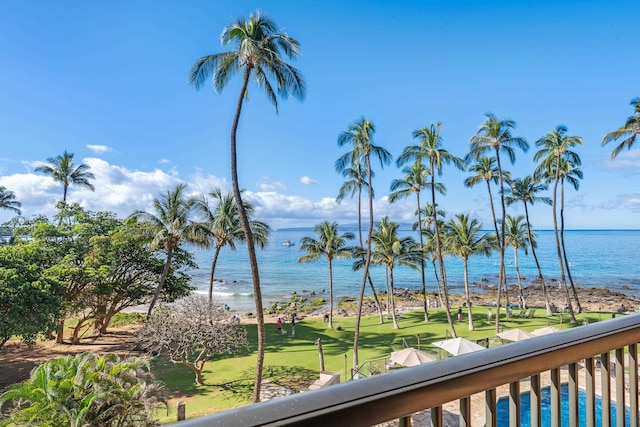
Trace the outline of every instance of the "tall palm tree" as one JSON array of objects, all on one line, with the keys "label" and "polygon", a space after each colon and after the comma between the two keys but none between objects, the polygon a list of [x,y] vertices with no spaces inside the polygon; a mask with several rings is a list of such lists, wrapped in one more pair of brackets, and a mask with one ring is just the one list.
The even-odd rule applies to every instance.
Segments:
[{"label": "tall palm tree", "polygon": [[[408,166],[403,169],[404,179],[393,180],[390,188],[392,192],[389,197],[389,202],[393,203],[401,199],[404,199],[412,193],[416,194],[417,207],[416,212],[418,217],[417,222],[419,237],[420,248],[424,251],[423,231],[422,227],[423,223],[420,196],[421,190],[426,187],[429,171],[424,166],[421,161],[415,161],[412,165]],[[428,312],[426,291],[425,268],[424,256],[420,265],[421,280],[425,323],[428,322]]]},{"label": "tall palm tree", "polygon": [[[491,210],[493,224],[497,241],[499,243],[500,232],[498,227],[499,221],[496,215],[491,185],[499,185],[500,172],[496,166],[496,162],[493,157],[482,156],[473,163],[468,169],[475,174],[465,178],[464,185],[470,188],[482,182],[486,183],[489,199],[489,203]],[[507,180],[509,176],[509,171],[501,171]],[[505,280],[505,292],[508,306],[508,292],[506,292],[506,278]],[[499,288],[503,277],[499,275],[498,288]],[[467,161],[471,161],[471,155],[467,155]],[[500,289],[498,289],[498,297],[500,294]],[[496,317],[499,318],[499,311]],[[501,275],[505,275],[504,270]],[[509,316],[509,311],[506,315]]]},{"label": "tall palm tree", "polygon": [[[437,265],[437,259],[435,243],[434,232],[432,228],[434,223],[434,214],[440,223],[440,230],[444,225],[444,220],[446,213],[444,210],[435,208],[435,212],[432,204],[427,202],[424,208],[421,210],[424,223],[422,229],[422,234],[424,235],[425,243],[423,248],[424,250],[425,258],[429,257],[433,268],[437,289],[437,297],[442,307],[445,307],[443,296],[441,289]],[[442,195],[446,190],[441,183],[436,183],[436,190]],[[413,228],[414,231],[419,228],[417,223],[414,223]]]},{"label": "tall palm tree", "polygon": [[[253,283],[258,334],[258,353],[254,383],[254,403],[259,401],[266,343],[261,291],[259,273],[254,241],[249,221],[245,211],[238,180],[236,137],[244,99],[248,97],[248,81],[253,77],[270,102],[278,109],[276,93],[285,99],[290,95],[300,100],[304,98],[306,91],[304,79],[300,72],[282,58],[295,59],[300,55],[300,43],[280,30],[273,21],[257,11],[247,19],[241,18],[224,28],[221,35],[221,41],[224,46],[233,45],[236,49],[202,57],[192,66],[189,76],[189,83],[199,90],[204,85],[208,77],[212,75],[214,90],[221,92],[235,73],[242,72],[242,82],[236,105],[231,131],[231,174],[233,191],[243,229],[245,233]],[[275,90],[270,80],[275,80]]]},{"label": "tall palm tree", "polygon": [[350,145],[352,149],[340,157],[335,164],[336,171],[340,172],[357,163],[364,163],[364,170],[366,174],[368,193],[368,210],[369,218],[362,279],[360,290],[354,337],[354,345],[353,366],[354,370],[358,370],[358,344],[365,285],[369,274],[369,268],[371,261],[371,238],[373,231],[373,197],[372,174],[371,156],[378,157],[381,167],[391,162],[391,154],[384,148],[374,144],[373,137],[375,133],[375,125],[365,118],[361,119],[349,125],[348,129],[340,134],[338,138],[338,146]]},{"label": "tall palm tree", "polygon": [[[505,224],[506,210],[504,189],[505,175],[503,171],[500,154],[502,152],[507,156],[512,164],[515,162],[515,148],[519,148],[526,152],[529,146],[525,139],[520,137],[514,137],[511,132],[516,126],[515,121],[506,119],[500,119],[492,113],[486,113],[486,119],[480,126],[477,132],[470,140],[470,149],[469,158],[473,158],[476,161],[484,157],[485,153],[493,151],[495,158],[498,171],[499,186],[501,201],[501,229],[497,236],[500,250],[500,267],[497,296],[497,311],[500,312],[501,296],[501,286],[506,286],[505,268],[504,264],[505,244]],[[499,328],[500,316],[496,315],[496,333],[499,332]]]},{"label": "tall palm tree", "polygon": [[95,188],[90,181],[96,178],[90,171],[90,167],[85,164],[81,164],[76,167],[73,163],[74,154],[65,151],[62,155],[47,159],[48,164],[42,165],[35,168],[35,171],[43,173],[52,177],[55,181],[63,183],[63,202],[66,202],[68,189],[71,184],[81,187],[87,188],[94,192]]},{"label": "tall palm tree", "polygon": [[[220,252],[224,246],[228,246],[235,252],[237,242],[245,240],[245,236],[239,216],[236,204],[232,192],[223,195],[219,188],[214,188],[208,194],[214,201],[214,206],[210,206],[208,198],[203,195],[193,199],[193,209],[206,219],[202,224],[208,237],[204,242],[204,247],[215,247],[210,273],[209,284],[209,303],[213,304],[213,284],[215,276],[215,270]],[[269,225],[261,221],[252,219],[254,212],[254,206],[248,201],[244,200],[245,210],[248,216],[255,242],[259,248],[264,249],[267,245],[270,229]]]},{"label": "tall palm tree", "polygon": [[547,185],[542,183],[532,176],[526,176],[522,179],[517,178],[509,181],[509,187],[506,189],[507,193],[505,200],[508,205],[521,201],[524,206],[527,229],[527,235],[533,256],[541,283],[544,297],[547,315],[552,315],[551,304],[549,298],[548,288],[545,282],[537,255],[536,251],[537,245],[534,239],[534,234],[531,228],[528,209],[529,204],[534,205],[537,201],[551,206],[552,202],[549,197],[543,197],[537,196],[538,193],[547,189]]},{"label": "tall palm tree", "polygon": [[[562,161],[566,161],[577,166],[581,164],[580,156],[575,152],[570,149],[583,143],[582,137],[576,136],[567,136],[567,127],[560,125],[554,130],[549,132],[543,137],[536,141],[536,145],[539,149],[534,156],[534,160],[539,162],[534,174],[543,177],[549,182],[554,181],[552,206],[554,226],[554,233],[562,285],[566,292],[568,306],[572,323],[576,322],[575,315],[567,287],[563,257],[557,217],[558,186],[561,180]],[[573,288],[574,298],[577,302],[577,311],[581,310],[575,287]]]},{"label": "tall palm tree", "polygon": [[469,170],[475,174],[468,177],[464,180],[464,185],[469,188],[473,187],[482,182],[486,182],[489,198],[489,202],[491,210],[496,237],[500,235],[498,228],[498,220],[495,212],[495,208],[493,200],[493,196],[490,184],[499,185],[499,171],[496,165],[494,158],[483,156],[478,159],[469,167]]},{"label": "tall palm tree", "polygon": [[445,224],[444,231],[444,245],[448,253],[454,254],[462,259],[463,263],[464,284],[465,290],[465,298],[468,315],[468,326],[470,331],[474,330],[474,327],[468,277],[468,260],[471,255],[481,255],[490,256],[495,245],[494,240],[489,233],[481,233],[482,225],[475,219],[471,219],[468,214],[459,214]]},{"label": "tall palm tree", "polygon": [[148,224],[151,241],[150,248],[163,248],[166,252],[165,264],[154,295],[148,309],[147,317],[150,317],[159,297],[162,293],[164,285],[170,270],[174,251],[184,242],[195,243],[202,242],[202,237],[198,235],[198,226],[190,221],[189,217],[193,203],[185,194],[186,184],[179,184],[176,188],[154,199],[153,203],[156,215],[143,211],[137,211],[130,215],[130,219]]},{"label": "tall palm tree", "polygon": [[[436,124],[432,123],[427,127],[416,129],[413,133],[413,138],[418,140],[418,145],[406,146],[396,162],[400,165],[413,161],[425,161],[428,165],[428,169],[431,179],[429,185],[431,192],[431,204],[436,207],[436,191],[440,190],[441,192],[445,190],[444,185],[437,185],[435,181],[435,175],[442,176],[442,167],[446,164],[451,164],[461,170],[465,170],[465,162],[460,158],[450,153],[442,147],[443,141],[440,134],[442,126],[440,122]],[[446,272],[444,263],[440,232],[435,209],[433,215],[434,234],[436,246],[436,253],[440,270],[440,276],[442,283],[446,313],[452,336],[456,337],[455,329],[450,310]]]},{"label": "tall palm tree", "polygon": [[575,302],[576,300],[577,311],[582,313],[582,308],[579,301],[577,291],[571,273],[571,264],[568,260],[566,249],[564,234],[565,229],[564,212],[564,206],[565,182],[568,182],[576,191],[579,189],[580,181],[578,181],[584,177],[581,169],[571,162],[566,160],[561,160],[560,165],[560,178],[561,182],[560,187],[561,200],[560,205],[560,239],[565,266]]},{"label": "tall palm tree", "polygon": [[4,209],[13,211],[20,215],[21,213],[20,206],[21,208],[21,203],[16,200],[16,196],[12,191],[8,190],[4,186],[0,186],[0,209]]},{"label": "tall palm tree", "polygon": [[624,125],[615,131],[610,132],[605,135],[602,140],[602,146],[604,146],[610,142],[623,139],[621,143],[614,148],[611,155],[612,159],[615,159],[620,152],[625,149],[630,150],[636,141],[640,140],[640,98],[634,98],[630,103],[634,108],[634,115],[628,117]]},{"label": "tall palm tree", "polygon": [[408,266],[412,268],[419,269],[420,262],[423,260],[422,251],[412,238],[408,236],[401,238],[398,235],[399,224],[388,220],[388,217],[383,217],[376,225],[376,229],[372,235],[373,249],[371,255],[371,262],[375,264],[380,264],[385,266],[389,274],[389,278],[391,301],[391,310],[394,329],[399,329],[395,312],[394,283],[394,268],[398,265]]},{"label": "tall palm tree", "polygon": [[507,214],[506,218],[505,241],[505,245],[512,247],[514,252],[514,260],[520,299],[524,302],[524,295],[521,282],[521,277],[519,267],[518,251],[522,250],[527,256],[528,252],[528,232],[524,215],[512,216]]},{"label": "tall palm tree", "polygon": [[348,232],[339,235],[337,222],[331,223],[324,221],[314,227],[317,238],[307,237],[302,238],[300,250],[308,253],[300,258],[296,262],[305,262],[314,261],[323,256],[328,260],[330,301],[328,328],[333,329],[332,319],[333,317],[333,259],[338,258],[353,258],[353,248],[346,246],[346,241],[355,238],[354,233]]},{"label": "tall palm tree", "polygon": [[[370,189],[367,182],[367,174],[360,161],[355,161],[350,167],[346,167],[339,172],[347,179],[342,185],[336,198],[336,202],[339,203],[348,195],[352,197],[357,194],[358,200],[358,234],[360,247],[363,247],[362,224],[362,192],[363,188],[369,189],[374,197],[373,189]],[[379,313],[380,323],[384,323],[384,318],[381,306],[370,274],[367,278]],[[371,176],[374,177],[375,173],[371,172]]]}]

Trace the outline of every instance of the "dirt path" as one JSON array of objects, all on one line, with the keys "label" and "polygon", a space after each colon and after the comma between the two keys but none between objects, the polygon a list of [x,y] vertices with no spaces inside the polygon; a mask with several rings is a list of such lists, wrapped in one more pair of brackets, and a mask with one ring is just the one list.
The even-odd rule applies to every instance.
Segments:
[{"label": "dirt path", "polygon": [[12,384],[23,381],[28,378],[31,371],[34,367],[52,358],[63,355],[76,354],[89,351],[99,353],[115,353],[121,356],[135,356],[139,354],[135,349],[136,342],[135,327],[113,328],[105,335],[98,337],[89,337],[82,339],[80,344],[76,345],[64,344],[56,344],[54,339],[38,343],[31,347],[14,340],[7,342],[0,351],[0,391]]}]

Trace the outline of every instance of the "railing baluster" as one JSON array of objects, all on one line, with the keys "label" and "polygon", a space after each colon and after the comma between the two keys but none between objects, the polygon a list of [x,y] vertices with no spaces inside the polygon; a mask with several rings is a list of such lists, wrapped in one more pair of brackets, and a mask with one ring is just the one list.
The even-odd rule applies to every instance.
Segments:
[{"label": "railing baluster", "polygon": [[439,406],[431,408],[430,412],[431,418],[431,423],[432,427],[442,427],[443,425],[443,414],[442,407]]},{"label": "railing baluster", "polygon": [[605,353],[601,354],[601,397],[602,427],[611,427],[611,397],[610,358],[609,351]]},{"label": "railing baluster", "polygon": [[399,419],[399,427],[411,427],[411,416],[406,416]]},{"label": "railing baluster", "polygon": [[485,418],[485,427],[497,427],[496,399],[496,389],[485,390],[485,405],[486,409]]},{"label": "railing baluster", "polygon": [[579,420],[578,401],[578,370],[577,363],[572,363],[568,365],[569,375],[568,391],[569,415],[570,422],[569,425],[571,427],[578,427],[580,424]]},{"label": "railing baluster", "polygon": [[530,399],[531,421],[531,427],[541,427],[541,387],[540,374],[531,376],[530,384]]},{"label": "railing baluster", "polygon": [[519,381],[514,381],[509,384],[509,423],[510,427],[520,427],[520,385]]},{"label": "railing baluster", "polygon": [[596,427],[595,414],[596,416],[595,403],[595,385],[594,358],[586,358],[585,361],[585,367],[586,375],[585,373],[586,389],[586,427]]},{"label": "railing baluster", "polygon": [[616,417],[617,415],[616,423],[617,427],[625,427],[625,390],[624,385],[625,381],[624,374],[625,376],[624,367],[624,348],[615,349],[615,364],[616,386]]},{"label": "railing baluster", "polygon": [[459,403],[460,409],[460,420],[459,427],[471,427],[471,397],[465,397],[460,399]]},{"label": "railing baluster", "polygon": [[638,351],[637,344],[632,344],[628,346],[629,362],[629,375],[630,417],[631,417],[630,424],[631,427],[638,427]]},{"label": "railing baluster", "polygon": [[560,373],[558,368],[555,368],[550,371],[551,381],[550,393],[551,415],[551,427],[561,427],[561,412],[560,379]]}]

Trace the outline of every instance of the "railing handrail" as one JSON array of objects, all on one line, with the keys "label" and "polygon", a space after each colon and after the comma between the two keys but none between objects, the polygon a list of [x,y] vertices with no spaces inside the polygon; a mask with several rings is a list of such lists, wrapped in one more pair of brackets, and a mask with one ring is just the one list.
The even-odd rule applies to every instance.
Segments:
[{"label": "railing handrail", "polygon": [[367,426],[402,417],[424,409],[433,407],[533,375],[640,342],[640,315],[629,315],[477,352],[345,383],[306,393],[302,393],[181,422],[181,426],[192,427],[242,425],[247,426],[265,426],[301,424],[322,426],[333,425]]}]

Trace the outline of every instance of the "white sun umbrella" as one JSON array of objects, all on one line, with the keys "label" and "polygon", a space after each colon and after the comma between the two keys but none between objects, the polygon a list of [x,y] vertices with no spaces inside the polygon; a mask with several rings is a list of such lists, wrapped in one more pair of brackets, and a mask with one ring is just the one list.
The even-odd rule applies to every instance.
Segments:
[{"label": "white sun umbrella", "polygon": [[561,331],[559,328],[552,326],[549,326],[541,328],[535,330],[531,332],[533,335],[538,336],[549,334]]},{"label": "white sun umbrella", "polygon": [[535,335],[529,332],[516,328],[512,329],[496,334],[499,338],[510,341],[518,341],[535,337]]},{"label": "white sun umbrella", "polygon": [[436,359],[434,357],[420,350],[413,348],[405,348],[402,350],[396,351],[391,353],[390,360],[393,362],[403,366],[408,367],[414,366],[433,361]]},{"label": "white sun umbrella", "polygon": [[459,337],[441,341],[433,342],[433,345],[443,349],[451,354],[455,356],[457,355],[469,353],[485,349],[485,347],[464,338]]}]

